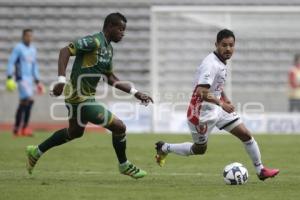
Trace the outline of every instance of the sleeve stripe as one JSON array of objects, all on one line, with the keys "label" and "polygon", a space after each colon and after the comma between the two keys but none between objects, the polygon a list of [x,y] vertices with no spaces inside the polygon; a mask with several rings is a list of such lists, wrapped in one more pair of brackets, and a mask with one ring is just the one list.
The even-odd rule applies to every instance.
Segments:
[{"label": "sleeve stripe", "polygon": [[94,38],[94,39],[96,43],[98,49],[100,45],[100,40],[98,38]]},{"label": "sleeve stripe", "polygon": [[73,43],[70,43],[70,45],[68,45],[68,48],[72,55],[76,55],[76,49]]}]

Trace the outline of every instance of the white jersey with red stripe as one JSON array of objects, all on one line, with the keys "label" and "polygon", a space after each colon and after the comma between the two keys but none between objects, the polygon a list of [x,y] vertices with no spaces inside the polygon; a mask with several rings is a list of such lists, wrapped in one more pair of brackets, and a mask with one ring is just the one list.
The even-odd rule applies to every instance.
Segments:
[{"label": "white jersey with red stripe", "polygon": [[239,118],[236,113],[228,113],[224,111],[221,107],[215,104],[208,102],[204,102],[200,97],[196,95],[196,87],[199,85],[210,85],[209,92],[216,98],[221,99],[221,94],[224,88],[227,74],[227,67],[218,56],[214,53],[210,53],[203,61],[199,67],[198,67],[194,83],[194,90],[187,113],[188,120],[188,124],[193,136],[194,142],[199,144],[207,142],[208,135],[213,129],[216,125],[220,129],[225,129],[229,131],[235,126],[241,123],[241,121],[237,121]]},{"label": "white jersey with red stripe", "polygon": [[215,53],[210,53],[203,61],[197,70],[196,75],[194,82],[194,88],[198,85],[210,85],[209,91],[216,97],[219,98],[221,97],[221,92],[223,91],[227,74],[227,67],[218,57]]},{"label": "white jersey with red stripe", "polygon": [[[202,106],[202,99],[195,94],[197,85],[208,85],[210,86],[209,90],[211,94],[212,94],[217,98],[221,99],[221,92],[222,92],[225,85],[225,82],[227,74],[227,67],[218,57],[215,53],[210,53],[202,62],[200,66],[198,67],[195,78],[194,83],[194,90],[192,98],[190,102],[189,108],[187,113],[189,121],[196,125],[200,122],[199,121],[200,110]],[[206,106],[208,106],[209,108],[210,104],[208,102]]]}]

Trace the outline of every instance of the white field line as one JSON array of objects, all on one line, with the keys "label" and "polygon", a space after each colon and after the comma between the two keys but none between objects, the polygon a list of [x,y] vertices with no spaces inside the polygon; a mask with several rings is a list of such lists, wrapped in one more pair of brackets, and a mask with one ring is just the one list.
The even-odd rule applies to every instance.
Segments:
[{"label": "white field line", "polygon": [[[69,174],[88,175],[115,175],[119,174],[116,169],[116,172],[112,172],[96,171],[48,171],[45,173],[51,174]],[[148,175],[153,176],[222,176],[222,174],[200,173],[183,173],[179,172],[167,173],[161,173],[153,172],[155,173],[148,172]],[[0,175],[3,174],[10,174],[8,173],[15,174],[20,174],[20,171],[8,170],[0,170]],[[32,173],[37,174],[43,171],[36,171]],[[24,168],[24,173],[26,173],[26,171]],[[22,171],[21,173],[23,173]],[[44,173],[46,172],[42,172]]]}]

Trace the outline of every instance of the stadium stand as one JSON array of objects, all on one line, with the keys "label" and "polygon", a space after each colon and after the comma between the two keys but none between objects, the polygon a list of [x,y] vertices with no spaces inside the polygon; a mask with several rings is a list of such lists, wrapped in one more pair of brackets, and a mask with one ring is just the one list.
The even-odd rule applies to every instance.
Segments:
[{"label": "stadium stand", "polygon": [[[118,11],[126,15],[129,21],[126,36],[123,42],[115,46],[115,70],[121,79],[129,80],[136,84],[139,89],[150,92],[150,9],[151,5],[182,5],[181,0],[104,0],[93,0],[89,1],[79,0],[29,0],[25,1],[17,0],[0,0],[0,83],[0,97],[4,103],[0,107],[0,112],[5,113],[8,106],[16,100],[15,95],[4,93],[5,70],[8,57],[12,47],[20,40],[22,28],[32,27],[35,32],[35,43],[38,49],[38,56],[42,80],[49,86],[57,77],[57,61],[59,49],[78,37],[99,31],[102,26],[103,19],[108,13]],[[271,88],[277,88],[280,92],[273,95],[278,100],[274,103],[269,102],[269,94],[262,94],[261,101],[265,104],[268,111],[286,111],[286,106],[279,108],[277,104],[286,104],[286,98],[285,94],[287,79],[286,74],[294,52],[300,50],[299,40],[296,38],[283,36],[284,41],[278,45],[271,39],[262,38],[260,42],[255,43],[251,42],[251,37],[239,40],[239,52],[256,49],[257,53],[247,55],[237,52],[233,63],[232,82],[234,86],[234,96],[239,98],[238,101],[244,101],[253,95],[244,96],[243,90],[247,89],[250,93],[254,94],[257,86],[267,91]],[[188,47],[200,49],[196,55],[190,52],[184,55],[184,60],[178,60],[178,57],[169,57],[165,53],[165,58],[169,60],[161,69],[166,75],[166,80],[177,82],[179,69],[172,67],[172,62],[187,62],[195,68],[187,68],[179,77],[185,77],[184,74],[191,74],[198,64],[201,58],[207,54],[207,47],[201,48],[210,44],[205,40],[208,35],[215,33],[216,29],[212,29],[206,34],[201,35],[203,42],[196,47],[187,43]],[[279,0],[247,0],[243,1],[235,0],[228,0],[225,4],[240,5],[300,5],[300,1],[294,0],[283,1]],[[49,96],[42,96],[37,102],[34,120],[46,121],[51,119],[42,110],[53,101]],[[171,37],[180,34],[180,27],[176,24],[168,24],[167,35],[168,39],[164,44],[165,51],[175,44]],[[183,5],[224,5],[224,0],[186,0]],[[190,90],[190,76],[181,78],[181,89]],[[9,112],[6,116],[1,114],[1,121],[10,121],[14,114]],[[262,58],[267,65],[254,67],[248,63],[261,62]],[[192,45],[194,37],[200,37],[196,34],[186,35]],[[274,45],[282,50],[278,55],[273,50]],[[270,47],[269,51],[260,52],[261,46]],[[273,60],[274,56],[281,57],[279,62]],[[261,77],[264,71],[267,76]],[[177,90],[176,86],[172,89]]]}]

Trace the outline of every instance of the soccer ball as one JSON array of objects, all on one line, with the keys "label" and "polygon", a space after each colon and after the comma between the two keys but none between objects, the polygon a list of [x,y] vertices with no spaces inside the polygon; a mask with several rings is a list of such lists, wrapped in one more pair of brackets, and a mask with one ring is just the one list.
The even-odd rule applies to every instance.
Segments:
[{"label": "soccer ball", "polygon": [[248,179],[249,175],[248,176],[248,171],[241,163],[235,162],[225,166],[223,173],[224,180],[226,184],[231,185],[241,185],[246,183]]}]

